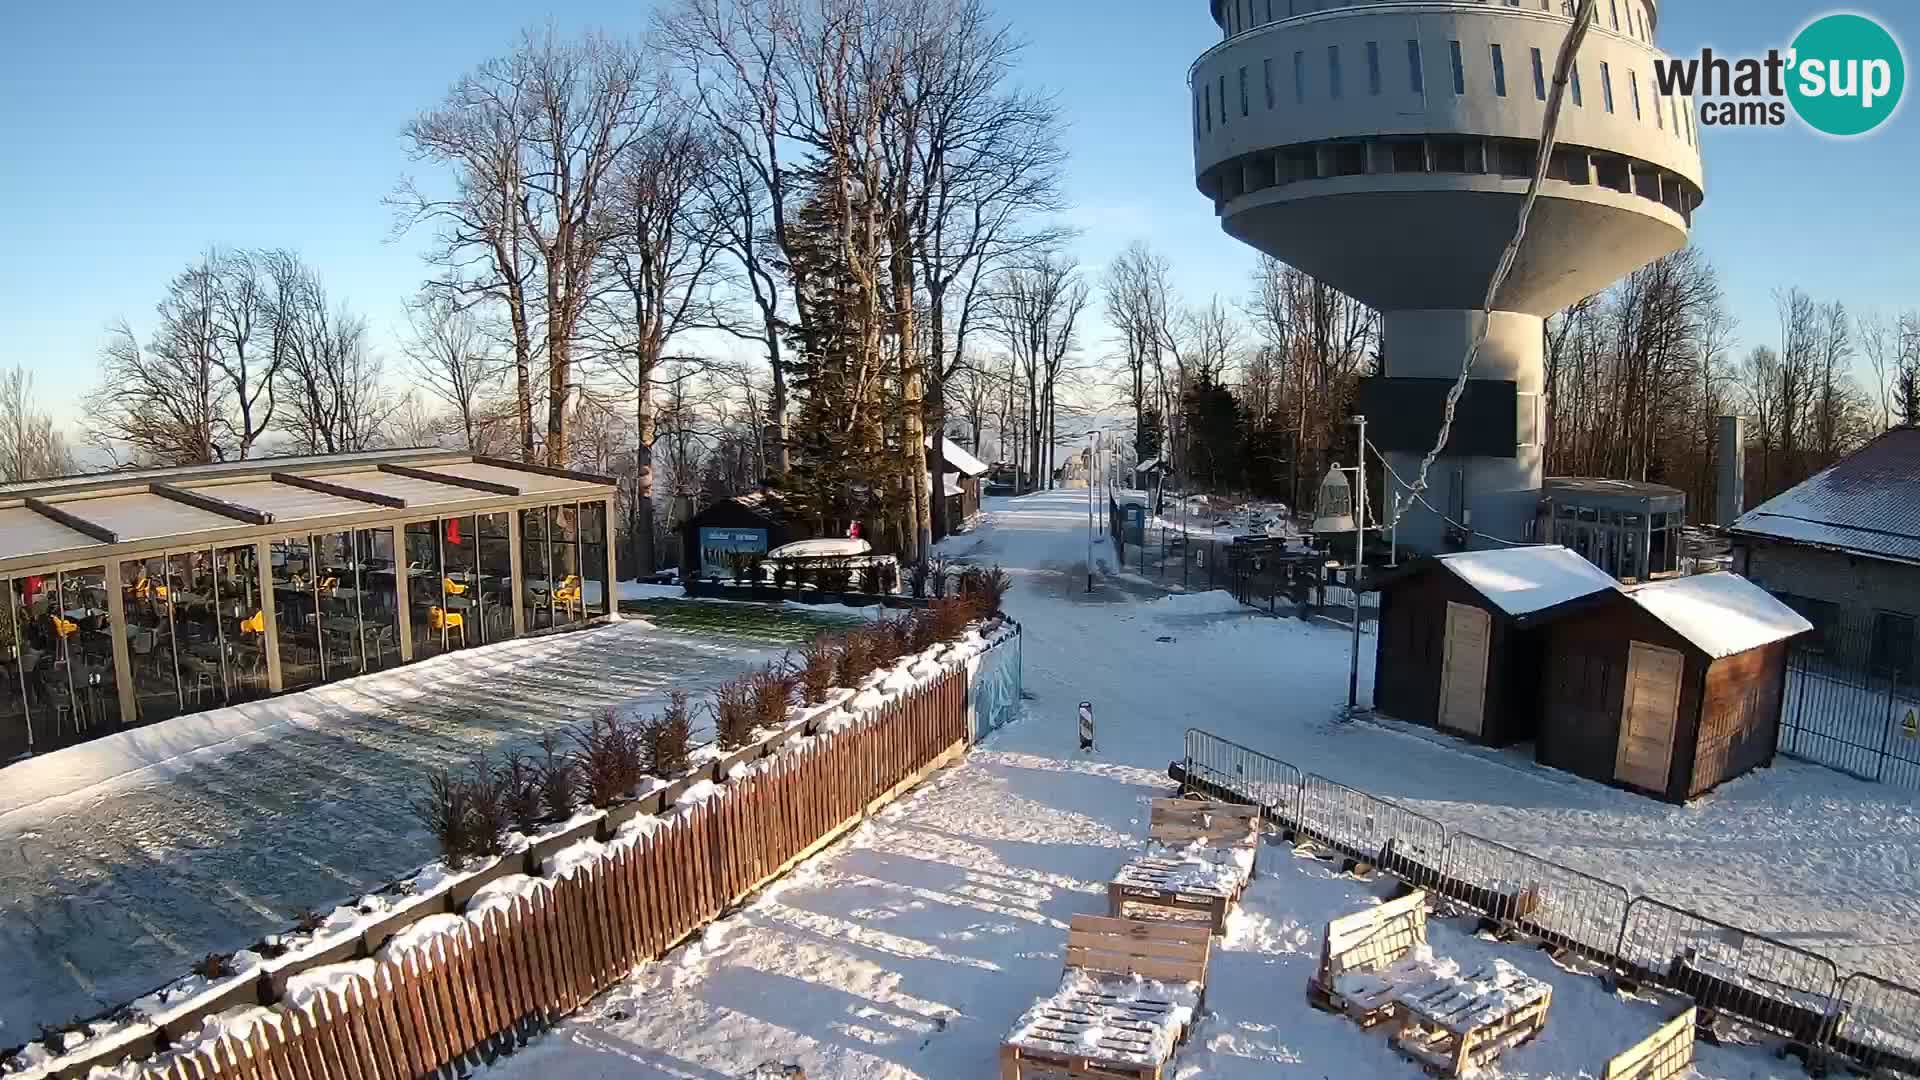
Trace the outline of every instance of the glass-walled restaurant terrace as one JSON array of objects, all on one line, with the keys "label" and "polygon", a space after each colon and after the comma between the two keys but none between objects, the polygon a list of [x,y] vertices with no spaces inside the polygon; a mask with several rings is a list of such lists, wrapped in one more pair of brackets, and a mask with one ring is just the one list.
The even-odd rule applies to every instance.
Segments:
[{"label": "glass-walled restaurant terrace", "polygon": [[200,467],[130,471],[0,487],[0,763],[177,716],[320,685],[510,638],[591,623],[608,617],[613,596],[612,479],[581,473],[431,450],[264,460]]}]

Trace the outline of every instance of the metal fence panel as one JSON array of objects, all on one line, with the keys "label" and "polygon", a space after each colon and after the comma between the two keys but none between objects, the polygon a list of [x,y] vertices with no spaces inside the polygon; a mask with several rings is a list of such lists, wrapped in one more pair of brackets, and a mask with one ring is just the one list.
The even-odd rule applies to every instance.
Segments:
[{"label": "metal fence panel", "polygon": [[1445,867],[1446,831],[1437,821],[1313,773],[1303,778],[1300,814],[1300,832],[1357,859],[1365,860],[1419,887],[1437,887],[1443,879]]},{"label": "metal fence panel", "polygon": [[[1920,789],[1920,658],[1914,657],[1912,641],[1886,631],[1877,619],[1848,617],[1828,610],[1810,614],[1819,630],[1790,651],[1778,744],[1781,753],[1834,768],[1864,779]],[[1908,713],[1915,714],[1915,725],[1907,727]]]},{"label": "metal fence panel", "polygon": [[1447,840],[1446,881],[1439,890],[1507,926],[1552,944],[1610,962],[1620,939],[1630,898],[1626,888],[1471,834],[1455,834]]},{"label": "metal fence panel", "polygon": [[1618,954],[1630,975],[1693,997],[1701,1008],[1731,1014],[1775,1031],[1806,1045],[1816,1044],[1825,1036],[1838,984],[1837,969],[1829,959],[1795,947],[1643,896],[1630,902]]},{"label": "metal fence panel", "polygon": [[1920,1078],[1920,991],[1865,974],[1855,974],[1846,979],[1839,990],[1835,1024],[1828,1047],[1867,1069],[1890,1069]]},{"label": "metal fence panel", "polygon": [[1301,771],[1295,766],[1198,729],[1188,729],[1185,741],[1185,767],[1188,787],[1203,793],[1243,800],[1264,807],[1268,819],[1283,830],[1292,831],[1298,827]]}]

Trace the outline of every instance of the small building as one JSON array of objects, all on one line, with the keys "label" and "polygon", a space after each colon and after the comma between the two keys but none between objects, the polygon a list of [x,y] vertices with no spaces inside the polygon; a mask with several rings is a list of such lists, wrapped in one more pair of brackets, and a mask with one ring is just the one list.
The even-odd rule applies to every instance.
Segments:
[{"label": "small building", "polygon": [[1433,726],[1492,746],[1532,739],[1536,729],[1543,626],[1578,604],[1617,588],[1612,578],[1563,546],[1531,546],[1450,554],[1423,559],[1376,579],[1373,586],[1380,594],[1380,621],[1374,692],[1375,707],[1397,719]]},{"label": "small building", "polygon": [[1544,628],[1540,667],[1538,762],[1679,804],[1759,766],[1770,764],[1775,752],[1790,640],[1812,628],[1807,621],[1748,580],[1728,572],[1676,578],[1605,592]]},{"label": "small building", "polygon": [[1805,616],[1815,627],[1806,647],[1824,652],[1827,661],[1910,686],[1920,681],[1920,654],[1916,650],[1915,618],[1920,616],[1920,428],[1908,426],[1887,431],[1850,456],[1740,516],[1729,529],[1734,569]]},{"label": "small building", "polygon": [[772,549],[804,537],[791,531],[783,500],[770,489],[721,500],[689,517],[682,525],[682,580],[694,578],[732,579],[746,561],[761,559]]},{"label": "small building", "polygon": [[943,497],[948,500],[948,520],[951,526],[958,526],[980,510],[982,479],[989,473],[989,466],[944,436],[941,441],[941,473]]},{"label": "small building", "polygon": [[1559,477],[1546,479],[1541,504],[1543,527],[1538,534],[1544,541],[1571,549],[1618,579],[1645,582],[1680,570],[1682,530],[1686,522],[1686,495],[1679,489],[1655,483],[1583,477]]}]

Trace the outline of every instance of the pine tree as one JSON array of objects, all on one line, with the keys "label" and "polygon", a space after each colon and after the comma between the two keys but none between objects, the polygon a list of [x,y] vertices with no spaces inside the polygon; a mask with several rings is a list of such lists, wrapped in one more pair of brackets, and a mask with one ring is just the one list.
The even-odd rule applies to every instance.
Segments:
[{"label": "pine tree", "polygon": [[1185,442],[1184,456],[1187,474],[1213,492],[1239,491],[1244,485],[1245,429],[1241,407],[1229,388],[1217,381],[1212,373],[1203,370],[1182,397],[1182,414]]}]

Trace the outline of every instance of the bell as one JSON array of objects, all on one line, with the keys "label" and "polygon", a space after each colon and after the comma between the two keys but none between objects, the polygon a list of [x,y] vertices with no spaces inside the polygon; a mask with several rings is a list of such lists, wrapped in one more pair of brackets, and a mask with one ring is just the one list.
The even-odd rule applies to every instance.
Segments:
[{"label": "bell", "polygon": [[1355,531],[1353,512],[1352,486],[1339,466],[1335,464],[1329,470],[1318,491],[1312,531],[1316,533],[1338,533]]}]

